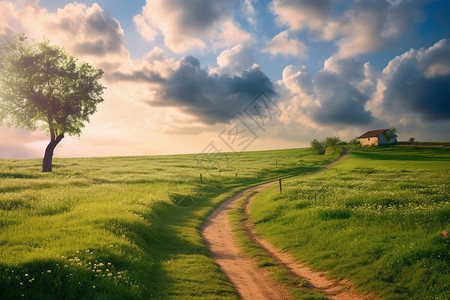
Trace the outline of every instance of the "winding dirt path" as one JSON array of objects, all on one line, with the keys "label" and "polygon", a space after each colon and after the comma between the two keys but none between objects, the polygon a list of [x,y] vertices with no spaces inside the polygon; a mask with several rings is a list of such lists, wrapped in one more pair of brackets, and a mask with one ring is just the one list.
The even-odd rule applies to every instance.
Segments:
[{"label": "winding dirt path", "polygon": [[[292,273],[308,282],[311,287],[318,290],[331,299],[351,300],[356,299],[375,299],[375,297],[358,295],[349,281],[335,281],[328,279],[325,273],[313,271],[308,267],[295,261],[290,255],[281,251],[268,242],[258,236],[251,221],[248,217],[250,203],[257,193],[277,183],[271,182],[247,189],[227,200],[209,216],[202,229],[202,235],[211,253],[211,257],[220,267],[227,276],[243,299],[287,299],[291,298],[286,288],[272,279],[264,270],[257,268],[255,261],[242,254],[232,231],[232,226],[229,220],[228,213],[240,199],[250,192],[257,192],[248,199],[245,208],[247,219],[245,226],[251,238],[264,249],[271,256],[289,269]],[[325,167],[319,170],[320,171],[330,168],[346,156],[348,152],[344,152],[339,158]]]},{"label": "winding dirt path", "polygon": [[255,262],[242,254],[232,231],[232,226],[229,220],[228,213],[240,199],[248,193],[255,191],[261,191],[274,183],[268,183],[244,190],[233,197],[227,200],[212,213],[208,218],[203,228],[202,233],[203,238],[206,242],[208,247],[211,252],[211,258],[220,266],[221,270],[225,273],[240,295],[244,299],[290,299],[289,294],[285,288],[276,282],[267,274],[258,269]]}]

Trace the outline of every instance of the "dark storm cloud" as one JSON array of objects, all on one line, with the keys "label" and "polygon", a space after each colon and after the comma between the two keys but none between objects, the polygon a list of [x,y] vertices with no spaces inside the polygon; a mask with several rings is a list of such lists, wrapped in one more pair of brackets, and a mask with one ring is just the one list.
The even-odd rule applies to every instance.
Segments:
[{"label": "dark storm cloud", "polygon": [[421,116],[427,121],[450,120],[450,40],[444,39],[427,49],[411,50],[396,58],[390,62],[383,72],[382,80],[386,88],[383,95],[383,107],[386,112],[400,113],[406,111],[413,112]]},{"label": "dark storm cloud", "polygon": [[201,68],[199,60],[189,55],[183,59],[178,69],[165,81],[161,84],[159,100],[150,103],[151,105],[180,107],[184,112],[197,117],[199,121],[209,124],[225,123],[236,116],[262,91],[266,92],[270,96],[274,96],[275,93],[273,85],[269,78],[258,68],[250,69],[242,73],[242,76],[232,76],[225,74],[221,75],[215,74],[209,74],[206,70]]},{"label": "dark storm cloud", "polygon": [[357,89],[348,83],[344,78],[340,77],[336,74],[330,73],[325,71],[321,71],[314,81],[318,97],[321,104],[321,107],[314,112],[312,116],[318,122],[322,124],[356,125],[368,124],[372,122],[373,118],[370,112],[366,111],[364,107],[369,98],[368,96],[363,94]]}]

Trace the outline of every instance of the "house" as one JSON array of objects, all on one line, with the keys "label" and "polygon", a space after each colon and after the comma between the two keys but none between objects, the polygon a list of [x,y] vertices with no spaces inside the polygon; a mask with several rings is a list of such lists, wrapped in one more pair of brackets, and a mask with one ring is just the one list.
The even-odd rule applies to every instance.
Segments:
[{"label": "house", "polygon": [[371,146],[386,145],[395,144],[397,141],[397,135],[389,129],[379,129],[377,130],[373,130],[369,131],[358,137],[359,141],[360,139],[361,146]]}]

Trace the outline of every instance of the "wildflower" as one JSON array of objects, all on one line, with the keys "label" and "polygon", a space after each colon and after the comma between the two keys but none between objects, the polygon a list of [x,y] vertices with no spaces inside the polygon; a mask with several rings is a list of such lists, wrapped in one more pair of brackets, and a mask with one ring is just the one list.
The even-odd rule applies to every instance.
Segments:
[{"label": "wildflower", "polygon": [[47,270],[47,273],[51,273],[51,270]]},{"label": "wildflower", "polygon": [[111,277],[113,274],[112,273],[108,273],[107,276]]},{"label": "wildflower", "polygon": [[29,275],[30,274],[25,274],[25,277],[28,277]]}]

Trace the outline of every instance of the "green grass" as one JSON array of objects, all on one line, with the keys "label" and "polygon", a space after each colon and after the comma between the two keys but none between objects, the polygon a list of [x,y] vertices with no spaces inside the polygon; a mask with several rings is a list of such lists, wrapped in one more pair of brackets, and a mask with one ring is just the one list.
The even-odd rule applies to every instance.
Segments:
[{"label": "green grass", "polygon": [[262,236],[281,249],[288,252],[301,261],[307,263],[316,270],[326,270],[334,278],[350,278],[360,292],[370,292],[384,299],[450,299],[450,241],[440,235],[445,230],[450,232],[450,175],[450,150],[440,148],[411,148],[387,147],[362,149],[351,152],[348,157],[331,169],[313,175],[296,177],[285,181],[281,195],[275,186],[257,195],[251,206],[251,216]]},{"label": "green grass", "polygon": [[[210,260],[200,233],[201,226],[208,214],[224,200],[248,186],[318,169],[337,155],[316,156],[308,149],[286,150],[228,154],[224,163],[223,157],[207,156],[213,163],[206,172],[195,155],[61,159],[54,159],[54,173],[40,173],[41,160],[0,160],[0,299],[28,298],[33,299],[63,298],[68,299],[144,299],[237,298],[237,293],[216,265]],[[200,172],[203,176],[203,183],[199,183]],[[275,158],[279,168],[275,168]]]}]

